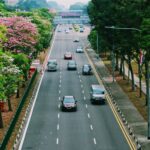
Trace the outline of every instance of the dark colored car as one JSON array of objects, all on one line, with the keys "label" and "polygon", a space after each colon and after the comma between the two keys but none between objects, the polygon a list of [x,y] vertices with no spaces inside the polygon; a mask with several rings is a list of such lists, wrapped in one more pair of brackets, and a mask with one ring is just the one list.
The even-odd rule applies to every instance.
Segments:
[{"label": "dark colored car", "polygon": [[68,110],[72,110],[77,111],[77,100],[75,100],[74,96],[64,96],[62,101],[61,106],[62,111]]},{"label": "dark colored car", "polygon": [[85,64],[84,66],[83,64],[82,70],[82,74],[85,75],[91,75],[92,73],[92,68],[89,64]]},{"label": "dark colored car", "polygon": [[67,65],[67,69],[70,70],[76,70],[77,69],[77,65],[75,61],[73,60],[69,60]]},{"label": "dark colored car", "polygon": [[79,38],[77,38],[73,41],[75,42],[79,42],[80,41]]},{"label": "dark colored car", "polygon": [[72,55],[71,52],[66,52],[64,55],[64,59],[72,59]]}]

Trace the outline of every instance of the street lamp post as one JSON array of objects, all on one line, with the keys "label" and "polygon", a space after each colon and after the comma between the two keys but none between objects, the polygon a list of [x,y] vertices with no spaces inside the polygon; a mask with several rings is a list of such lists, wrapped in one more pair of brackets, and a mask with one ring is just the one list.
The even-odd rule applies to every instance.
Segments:
[{"label": "street lamp post", "polygon": [[[148,80],[147,82],[148,86],[147,84],[148,88],[147,86],[148,89],[146,95],[147,93],[148,101],[148,137],[146,138],[150,139],[150,97],[149,84],[149,75],[147,78]],[[108,29],[119,30],[132,30],[136,31],[140,33],[140,40],[141,38],[141,30],[136,28],[124,28],[112,26],[106,26],[104,27]],[[149,68],[149,62],[148,65],[148,74],[147,72],[148,76],[150,71]]]},{"label": "street lamp post", "polygon": [[[113,29],[113,34],[112,39],[113,37],[112,41],[113,39],[112,48],[111,56],[112,66],[112,71],[113,83],[115,80],[115,64],[114,51],[115,47],[114,42],[114,31]],[[110,26],[112,27],[105,26],[105,28],[115,29],[115,27],[114,26]]]}]

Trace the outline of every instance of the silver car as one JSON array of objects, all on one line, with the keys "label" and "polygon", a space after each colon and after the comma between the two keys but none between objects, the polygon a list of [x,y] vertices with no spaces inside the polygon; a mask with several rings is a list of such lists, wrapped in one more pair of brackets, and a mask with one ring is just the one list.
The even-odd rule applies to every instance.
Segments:
[{"label": "silver car", "polygon": [[55,59],[50,59],[47,64],[47,70],[50,71],[56,71],[57,69],[57,60]]},{"label": "silver car", "polygon": [[76,70],[77,69],[77,65],[75,61],[76,60],[70,60],[69,62],[68,60],[67,69],[70,70]]}]

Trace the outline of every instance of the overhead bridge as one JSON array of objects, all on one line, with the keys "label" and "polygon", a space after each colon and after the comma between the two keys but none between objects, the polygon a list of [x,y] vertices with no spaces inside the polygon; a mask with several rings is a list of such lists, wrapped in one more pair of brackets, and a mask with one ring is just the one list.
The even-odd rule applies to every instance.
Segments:
[{"label": "overhead bridge", "polygon": [[65,11],[57,12],[59,13],[55,16],[54,21],[54,23],[55,25],[60,24],[88,24],[90,21],[89,16],[81,10],[68,10],[70,11]]}]

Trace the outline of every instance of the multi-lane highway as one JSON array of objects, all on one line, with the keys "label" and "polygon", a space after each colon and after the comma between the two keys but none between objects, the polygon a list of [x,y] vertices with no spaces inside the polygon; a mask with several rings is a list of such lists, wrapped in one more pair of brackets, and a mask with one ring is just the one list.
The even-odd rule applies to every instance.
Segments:
[{"label": "multi-lane highway", "polygon": [[[54,58],[57,59],[58,65],[58,70],[55,72],[49,72],[45,71],[34,107],[30,121],[29,125],[25,134],[25,138],[22,139],[22,143],[19,149],[26,150],[30,149],[35,150],[126,150],[130,149],[130,148],[115,118],[108,104],[102,105],[92,105],[90,102],[90,85],[99,83],[94,75],[88,76],[83,76],[81,72],[82,65],[89,63],[85,53],[76,53],[75,51],[78,46],[86,46],[87,42],[87,38],[88,28],[86,28],[86,32],[82,33],[76,32],[71,29],[69,33],[65,33],[65,29],[69,29],[67,28],[71,25],[62,25],[57,27],[62,30],[60,32],[56,32],[54,39],[54,43],[51,50],[50,58]],[[61,100],[64,95],[73,95],[78,101],[78,110],[75,112],[62,112],[60,108]],[[75,59],[77,63],[78,69],[75,71],[67,71],[67,64],[68,60],[64,60],[64,53],[67,51],[71,51],[73,55],[73,59]],[[80,40],[79,42],[73,42],[78,36]]]}]

